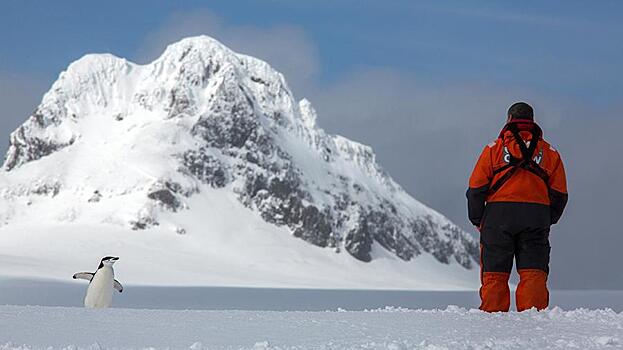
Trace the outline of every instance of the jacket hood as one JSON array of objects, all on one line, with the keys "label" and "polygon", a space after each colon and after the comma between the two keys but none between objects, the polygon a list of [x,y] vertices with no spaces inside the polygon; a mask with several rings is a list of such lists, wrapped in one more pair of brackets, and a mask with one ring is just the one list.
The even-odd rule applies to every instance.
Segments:
[{"label": "jacket hood", "polygon": [[529,142],[532,142],[533,136],[532,131],[536,130],[537,142],[542,139],[543,131],[534,121],[526,120],[512,120],[506,124],[500,133],[499,138],[501,138],[505,147],[512,156],[516,158],[522,158],[521,150],[514,137],[510,127],[516,126],[519,131],[520,136],[529,146]]}]

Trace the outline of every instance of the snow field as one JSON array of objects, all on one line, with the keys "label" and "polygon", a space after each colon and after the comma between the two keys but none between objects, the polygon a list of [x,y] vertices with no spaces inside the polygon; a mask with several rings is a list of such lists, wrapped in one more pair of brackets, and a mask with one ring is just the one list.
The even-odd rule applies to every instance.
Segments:
[{"label": "snow field", "polygon": [[[378,245],[374,246],[375,259],[368,264],[352,258],[347,252],[335,253],[332,249],[317,247],[294,237],[283,227],[276,227],[262,220],[258,214],[243,207],[229,191],[202,188],[203,194],[188,199],[188,204],[196,210],[167,215],[170,224],[143,231],[131,231],[118,226],[85,222],[67,223],[17,223],[0,227],[0,275],[22,278],[41,278],[68,281],[76,271],[94,271],[102,257],[109,255],[119,256],[120,260],[115,266],[115,276],[125,285],[209,286],[312,288],[399,289],[424,290],[475,290],[478,284],[478,269],[467,270],[456,263],[442,264],[427,254],[406,263]],[[53,213],[56,209],[50,203],[40,210],[45,213]],[[189,230],[184,236],[174,232],[177,225]]]},{"label": "snow field", "polygon": [[134,310],[126,309],[90,310],[79,308],[0,306],[0,345],[0,350],[53,349],[301,349],[613,349],[623,347],[623,314],[608,310],[580,310],[566,311],[556,308],[542,312],[531,310],[523,313],[487,314],[479,311],[450,306],[443,310],[414,310],[391,308],[360,312],[343,311],[307,312],[209,311]]}]

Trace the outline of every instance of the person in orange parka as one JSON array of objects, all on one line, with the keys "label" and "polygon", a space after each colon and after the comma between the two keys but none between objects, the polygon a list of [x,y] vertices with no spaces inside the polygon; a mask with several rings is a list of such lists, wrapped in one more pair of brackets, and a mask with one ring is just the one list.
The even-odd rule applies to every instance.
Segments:
[{"label": "person in orange parka", "polygon": [[510,292],[508,282],[514,258],[520,279],[516,292],[516,310],[521,311],[535,307],[540,310],[547,308],[549,301],[549,294],[546,283],[549,271],[550,246],[549,241],[550,226],[557,223],[562,214],[568,199],[564,167],[559,153],[542,138],[542,130],[534,121],[533,108],[524,102],[517,102],[509,108],[507,122],[497,139],[484,148],[470,178],[467,194],[469,220],[480,230],[481,254],[481,270],[480,309],[489,312],[508,311],[510,307]]}]

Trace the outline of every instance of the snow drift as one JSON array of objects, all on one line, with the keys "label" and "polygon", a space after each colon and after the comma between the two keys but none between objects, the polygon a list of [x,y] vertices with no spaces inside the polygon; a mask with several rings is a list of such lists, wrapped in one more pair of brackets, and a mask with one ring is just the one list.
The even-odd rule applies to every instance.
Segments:
[{"label": "snow drift", "polygon": [[365,312],[299,312],[131,310],[127,309],[89,310],[78,308],[63,308],[0,306],[0,350],[56,349],[328,349],[567,349],[619,349],[623,343],[623,315],[610,310],[584,310],[564,311],[558,308],[542,312],[504,313],[492,314],[450,306],[444,310],[413,310],[390,308]]}]

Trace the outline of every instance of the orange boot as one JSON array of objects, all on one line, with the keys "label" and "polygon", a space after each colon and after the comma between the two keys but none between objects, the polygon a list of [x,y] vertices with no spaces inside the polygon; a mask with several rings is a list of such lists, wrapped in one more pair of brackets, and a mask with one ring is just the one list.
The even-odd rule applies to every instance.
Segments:
[{"label": "orange boot", "polygon": [[483,272],[481,279],[482,285],[480,289],[481,304],[479,309],[488,312],[507,312],[510,307],[510,290],[508,284],[510,273],[500,272]]},{"label": "orange boot", "polygon": [[535,307],[539,310],[542,310],[547,308],[549,300],[549,293],[546,285],[547,277],[547,273],[541,270],[533,269],[524,269],[518,270],[520,277],[520,282],[516,291],[516,303],[517,309],[519,312]]}]

